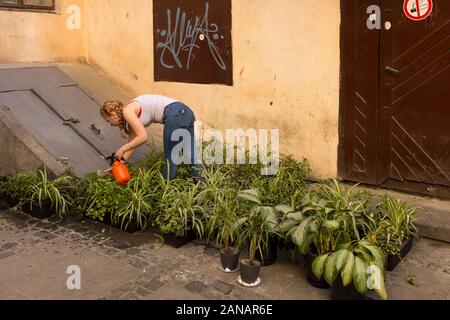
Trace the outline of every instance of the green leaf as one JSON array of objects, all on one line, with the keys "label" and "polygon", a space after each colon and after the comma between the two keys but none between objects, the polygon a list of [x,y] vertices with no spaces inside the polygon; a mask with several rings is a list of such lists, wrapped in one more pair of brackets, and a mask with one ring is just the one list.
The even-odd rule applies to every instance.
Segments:
[{"label": "green leaf", "polygon": [[312,219],[313,218],[309,217],[302,222],[300,224],[293,233],[292,235],[292,239],[295,244],[300,247],[302,245],[307,233],[307,231]]},{"label": "green leaf", "polygon": [[330,254],[326,260],[325,262],[324,273],[324,278],[330,286],[331,285],[332,285],[336,278],[337,274],[336,268],[335,265],[335,254]]},{"label": "green leaf", "polygon": [[387,300],[388,298],[385,283],[384,275],[382,272],[380,275],[380,281],[379,286],[375,286],[374,289],[375,291],[382,300]]},{"label": "green leaf", "polygon": [[315,219],[310,223],[309,228],[309,232],[313,233],[317,233],[318,231],[318,221],[319,220]]},{"label": "green leaf", "polygon": [[285,205],[279,205],[275,207],[275,210],[278,212],[280,212],[286,215],[287,214],[293,212],[294,210],[291,206]]},{"label": "green leaf", "polygon": [[317,210],[313,207],[311,206],[306,206],[302,208],[302,213],[306,213],[311,211],[314,212]]},{"label": "green leaf", "polygon": [[347,251],[349,250],[341,249],[335,253],[335,264],[337,273],[339,273],[345,265],[347,261],[349,255],[351,255],[351,252]]},{"label": "green leaf", "polygon": [[365,248],[371,252],[373,259],[372,261],[384,272],[385,268],[385,256],[379,248],[373,245],[366,245]]},{"label": "green leaf", "polygon": [[339,222],[334,220],[328,220],[324,222],[323,225],[326,228],[333,231],[338,229],[339,227]]},{"label": "green leaf", "polygon": [[367,263],[369,263],[373,261],[371,252],[364,247],[359,247],[353,250],[354,254]]},{"label": "green leaf", "polygon": [[299,246],[299,251],[300,253],[305,255],[309,251],[314,235],[310,234],[308,234],[304,240],[301,246]]},{"label": "green leaf", "polygon": [[286,218],[291,219],[298,221],[298,222],[303,220],[305,217],[302,212],[292,212],[287,214]]},{"label": "green leaf", "polygon": [[274,208],[272,207],[260,207],[260,212],[264,221],[266,222],[270,229],[270,230],[274,230],[277,226],[278,225],[278,221],[276,213]]},{"label": "green leaf", "polygon": [[287,232],[293,228],[293,227],[297,226],[298,222],[298,221],[292,219],[288,219],[284,221],[279,225],[279,228],[280,232]]},{"label": "green leaf", "polygon": [[356,256],[353,271],[353,282],[355,286],[355,288],[360,294],[364,295],[368,291],[367,284],[367,274],[368,266],[366,262],[360,258]]},{"label": "green leaf", "polygon": [[352,282],[353,274],[353,269],[354,265],[355,257],[350,251],[349,253],[346,262],[342,268],[341,275],[343,286],[347,286]]},{"label": "green leaf", "polygon": [[261,202],[259,192],[257,189],[250,189],[252,190],[247,190],[239,192],[238,194],[238,198],[245,200],[261,205]]},{"label": "green leaf", "polygon": [[330,254],[327,254],[320,256],[315,259],[314,260],[312,264],[312,270],[315,275],[318,279],[321,279],[325,268],[325,262]]}]

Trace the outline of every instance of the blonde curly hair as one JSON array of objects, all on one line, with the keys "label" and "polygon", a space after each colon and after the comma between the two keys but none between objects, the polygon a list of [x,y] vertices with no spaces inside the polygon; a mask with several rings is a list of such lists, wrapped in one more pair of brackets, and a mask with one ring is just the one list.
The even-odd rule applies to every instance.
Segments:
[{"label": "blonde curly hair", "polygon": [[127,126],[127,123],[123,115],[123,110],[124,106],[122,102],[118,100],[109,100],[111,101],[106,101],[103,105],[100,110],[100,114],[105,120],[107,116],[111,116],[111,112],[116,112],[119,118],[119,129],[121,130],[123,138],[124,137],[126,137],[129,133]]}]

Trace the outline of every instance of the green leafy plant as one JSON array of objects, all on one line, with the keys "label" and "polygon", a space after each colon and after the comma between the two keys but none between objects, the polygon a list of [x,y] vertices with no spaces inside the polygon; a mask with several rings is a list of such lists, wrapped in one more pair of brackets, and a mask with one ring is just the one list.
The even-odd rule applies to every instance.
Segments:
[{"label": "green leafy plant", "polygon": [[[280,158],[280,162],[278,172],[272,176],[264,176],[260,174],[256,176],[253,182],[253,186],[257,188],[261,195],[261,199],[263,204],[271,206],[275,206],[279,204],[288,204],[294,202],[294,204],[299,202],[306,187],[305,179],[310,170],[309,162],[305,159],[301,162],[295,160],[292,156],[282,155]],[[294,194],[297,197],[293,197]]]},{"label": "green leafy plant", "polygon": [[74,204],[71,196],[72,182],[72,176],[62,176],[52,180],[48,176],[47,170],[45,167],[44,170],[39,170],[38,179],[28,185],[27,190],[28,196],[24,199],[29,205],[31,211],[34,205],[39,205],[40,209],[44,209],[46,205],[49,205],[51,210],[54,210],[57,214],[61,216],[66,214],[68,209]]},{"label": "green leafy plant", "polygon": [[415,274],[409,274],[407,278],[408,283],[412,285],[416,285],[416,278]]},{"label": "green leafy plant", "polygon": [[103,176],[96,173],[92,173],[87,175],[84,179],[82,179],[78,185],[77,210],[79,213],[87,216],[92,219],[100,221],[104,221],[105,215],[108,214],[112,214],[121,210],[128,202],[121,186],[109,176]]},{"label": "green leafy plant", "polygon": [[376,211],[365,215],[363,218],[364,229],[369,239],[375,244],[382,248],[385,253],[395,255],[399,255],[400,249],[406,240],[410,237],[418,237],[418,231],[414,223],[414,218],[416,209],[404,201],[393,199],[392,197],[385,195],[376,207]]},{"label": "green leafy plant", "polygon": [[242,247],[244,243],[248,243],[249,249],[249,262],[254,263],[256,256],[256,252],[259,252],[260,257],[264,260],[264,251],[268,251],[269,238],[273,236],[282,237],[279,227],[279,215],[277,210],[275,207],[263,206],[262,204],[260,195],[257,189],[248,190],[239,192],[238,198],[250,204],[250,207],[246,214],[240,219],[241,228],[238,242],[240,247]]},{"label": "green leafy plant", "polygon": [[355,289],[362,295],[373,289],[382,299],[387,300],[387,294],[385,284],[385,258],[381,250],[368,240],[365,239],[340,245],[337,251],[318,256],[314,261],[312,265],[312,270],[317,278],[324,278],[330,286],[336,281],[342,281],[343,286],[348,286],[353,282]]},{"label": "green leafy plant", "polygon": [[30,193],[29,186],[35,184],[38,180],[37,176],[33,174],[25,172],[21,172],[10,177],[6,177],[1,185],[1,192],[4,197],[9,197],[11,201],[15,202],[20,207],[23,202],[31,197]]},{"label": "green leafy plant", "polygon": [[226,182],[230,173],[222,168],[216,171],[208,169],[204,170],[205,180],[202,184],[202,190],[199,196],[202,198],[202,202],[205,209],[205,228],[206,240],[208,243],[211,239],[215,239],[216,244],[223,245],[225,249],[231,247],[234,243],[239,232],[240,221],[239,216],[239,202],[237,198],[237,190],[227,186]]},{"label": "green leafy plant", "polygon": [[204,228],[203,218],[204,212],[203,204],[199,195],[199,184],[193,184],[181,179],[167,180],[160,173],[159,184],[161,199],[159,205],[159,213],[155,221],[163,233],[173,233],[177,236],[183,236],[187,230],[191,230],[195,231],[199,237],[203,236]]},{"label": "green leafy plant", "polygon": [[281,227],[282,231],[287,232],[287,237],[290,237],[297,246],[302,254],[306,254],[311,248],[319,255],[334,252],[340,243],[361,239],[358,227],[361,214],[368,209],[369,198],[367,194],[363,192],[356,192],[354,187],[347,189],[339,185],[339,183],[334,179],[331,184],[319,184],[306,193],[302,202],[295,211],[288,213]]},{"label": "green leafy plant", "polygon": [[152,215],[152,211],[156,211],[157,207],[156,198],[157,194],[156,190],[155,183],[159,177],[157,171],[153,169],[147,170],[143,168],[138,170],[131,180],[123,190],[123,205],[112,212],[112,219],[113,223],[120,223],[122,229],[126,229],[131,224],[136,224],[142,231],[147,225],[148,221]]}]

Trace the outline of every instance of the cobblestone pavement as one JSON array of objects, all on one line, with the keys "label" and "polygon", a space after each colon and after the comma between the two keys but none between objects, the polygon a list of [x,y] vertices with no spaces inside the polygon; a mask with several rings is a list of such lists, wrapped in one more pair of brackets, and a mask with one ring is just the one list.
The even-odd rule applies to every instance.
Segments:
[{"label": "cobblestone pavement", "polygon": [[[159,237],[150,232],[142,232],[131,235],[102,224],[72,216],[62,219],[56,217],[45,220],[38,220],[20,212],[0,211],[0,299],[141,299],[202,300],[207,299],[248,300],[276,299],[293,300],[329,299],[330,291],[313,288],[305,281],[305,268],[286,260],[281,250],[276,264],[262,269],[262,284],[255,288],[243,288],[237,282],[237,274],[225,274],[218,270],[218,249],[207,247],[199,240],[178,249],[163,245]],[[450,299],[450,244],[425,239],[416,242],[407,259],[392,273],[387,275],[387,283],[390,299]],[[67,267],[75,264],[81,268],[81,290],[68,290],[66,284],[68,276]],[[409,274],[417,276],[415,285],[409,284],[406,279]]]}]

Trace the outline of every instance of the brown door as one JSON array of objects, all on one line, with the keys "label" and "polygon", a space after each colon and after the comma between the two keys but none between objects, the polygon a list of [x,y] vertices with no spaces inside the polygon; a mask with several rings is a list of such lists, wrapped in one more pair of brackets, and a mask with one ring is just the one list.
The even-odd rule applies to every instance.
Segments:
[{"label": "brown door", "polygon": [[[342,175],[349,180],[386,186],[433,195],[450,196],[450,4],[449,0],[435,0],[432,15],[423,21],[413,21],[407,18],[403,10],[403,0],[383,0],[379,2],[382,12],[382,30],[368,30],[365,24],[368,16],[365,11],[369,5],[374,3],[361,0],[343,1],[343,20],[351,20],[352,24],[343,24],[343,68],[343,132],[342,140],[344,157]],[[365,46],[374,48],[364,59],[358,58],[359,47]],[[353,10],[364,13],[364,18],[350,15]],[[387,29],[384,22],[391,22],[391,28]],[[358,19],[364,19],[364,26],[359,25]],[[367,36],[358,36],[358,27],[361,34],[366,32]],[[377,70],[372,69],[375,63]],[[347,70],[356,67],[353,71]]]}]

